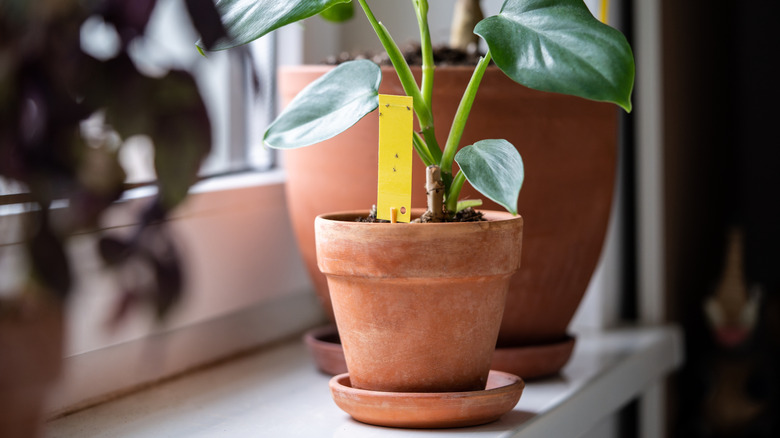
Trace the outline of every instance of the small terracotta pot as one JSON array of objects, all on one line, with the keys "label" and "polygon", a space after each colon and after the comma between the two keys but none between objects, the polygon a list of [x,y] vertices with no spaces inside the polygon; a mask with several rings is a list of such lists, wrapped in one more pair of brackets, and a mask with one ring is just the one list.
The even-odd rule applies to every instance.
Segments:
[{"label": "small terracotta pot", "polygon": [[355,222],[355,218],[368,213],[351,212],[318,216],[315,222],[316,245],[318,266],[327,278],[336,321],[341,339],[352,386],[361,389],[398,392],[448,392],[481,390],[485,388],[502,316],[510,277],[520,266],[523,221],[521,217],[499,212],[486,212],[486,222],[420,224],[384,224]]}]

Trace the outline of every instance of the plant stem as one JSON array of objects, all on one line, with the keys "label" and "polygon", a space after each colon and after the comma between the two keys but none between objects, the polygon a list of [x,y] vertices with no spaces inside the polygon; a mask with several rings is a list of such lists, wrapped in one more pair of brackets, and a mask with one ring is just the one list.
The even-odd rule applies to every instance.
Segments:
[{"label": "plant stem", "polygon": [[471,78],[463,95],[457,110],[450,130],[440,164],[443,173],[452,173],[452,164],[460,142],[471,109],[479,86],[485,71],[492,57],[489,50],[484,57],[481,57],[479,62],[473,73]]},{"label": "plant stem", "polygon": [[425,141],[430,154],[434,161],[434,163],[438,163],[441,161],[442,153],[437,141],[433,125],[428,126],[430,127],[425,128],[421,128],[420,132]]},{"label": "plant stem", "polygon": [[433,118],[429,102],[425,100],[416,82],[409,66],[403,56],[400,50],[383,24],[376,19],[365,0],[358,0],[366,16],[388,55],[403,87],[406,94],[413,97],[413,106],[419,122],[422,134],[425,139],[425,143],[433,158],[439,158],[442,154],[435,137],[433,123]]},{"label": "plant stem", "polygon": [[414,4],[420,32],[420,37],[422,60],[422,82],[421,89],[422,95],[430,108],[432,105],[432,96],[434,72],[434,63],[432,46],[427,16],[428,12],[428,0],[411,0]]},{"label": "plant stem", "polygon": [[433,222],[442,222],[444,219],[443,203],[444,189],[444,185],[441,178],[440,168],[436,165],[431,165],[426,168],[426,188],[428,212],[431,212],[430,221]]},{"label": "plant stem", "polygon": [[[428,0],[412,0],[415,10],[418,22],[418,27],[420,31],[420,36],[422,59],[422,78],[421,93],[428,109],[432,109],[432,101],[434,74],[434,68],[433,53],[427,16],[428,10]],[[441,159],[441,150],[435,135],[433,124],[432,111],[431,113],[430,125],[424,127],[422,122],[420,122],[421,128],[421,132],[425,139],[425,142],[429,147],[430,154],[433,158],[435,163],[439,163]]]},{"label": "plant stem", "polygon": [[463,185],[466,180],[465,176],[460,169],[453,179],[450,185],[449,190],[446,197],[445,206],[446,210],[453,216],[457,212],[457,208],[458,198]]},{"label": "plant stem", "polygon": [[423,161],[426,166],[429,166],[438,162],[431,156],[430,152],[427,147],[423,138],[417,132],[413,132],[413,145],[416,151]]},{"label": "plant stem", "polygon": [[468,50],[470,45],[479,43],[479,37],[473,31],[477,23],[483,19],[484,15],[481,9],[480,0],[457,0],[450,29],[451,29],[450,40],[449,44],[451,48],[464,50]]}]

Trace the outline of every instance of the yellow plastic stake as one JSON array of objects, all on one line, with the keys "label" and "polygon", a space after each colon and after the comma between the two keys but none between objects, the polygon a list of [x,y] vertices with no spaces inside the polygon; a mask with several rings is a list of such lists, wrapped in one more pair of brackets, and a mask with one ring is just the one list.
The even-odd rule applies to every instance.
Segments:
[{"label": "yellow plastic stake", "polygon": [[379,95],[379,143],[377,215],[378,219],[393,220],[391,209],[396,209],[397,222],[409,222],[411,217],[412,162],[413,154],[412,138],[413,132],[413,98],[408,96]]}]

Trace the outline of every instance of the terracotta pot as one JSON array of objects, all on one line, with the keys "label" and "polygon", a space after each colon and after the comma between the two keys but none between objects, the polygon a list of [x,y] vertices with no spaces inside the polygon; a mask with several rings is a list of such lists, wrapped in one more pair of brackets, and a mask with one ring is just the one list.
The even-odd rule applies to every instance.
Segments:
[{"label": "terracotta pot", "polygon": [[[617,110],[611,105],[558,94],[537,92],[516,84],[492,66],[484,76],[463,137],[463,145],[487,138],[505,138],[517,147],[523,157],[526,169],[526,179],[519,198],[519,205],[528,226],[524,243],[526,252],[534,254],[512,280],[500,334],[500,345],[519,346],[561,342],[567,338],[567,327],[582,298],[597,262],[604,239],[612,200],[617,154]],[[317,215],[330,211],[366,209],[376,202],[377,116],[374,112],[340,135],[315,146],[284,152],[284,163],[288,173],[287,192],[288,206],[300,249],[324,307],[332,317],[326,278],[317,270],[312,222]],[[470,67],[439,67],[436,72],[433,102],[437,136],[443,144],[459,100],[472,72]],[[333,67],[325,66],[301,66],[281,69],[279,79],[282,102],[286,103],[306,85]],[[423,164],[415,159],[413,206],[425,207]],[[396,94],[404,93],[393,70],[384,67],[381,93]],[[470,198],[484,198],[466,184],[463,193]],[[502,210],[491,202],[486,202],[482,208]],[[412,69],[418,77],[420,69]]]},{"label": "terracotta pot", "polygon": [[317,216],[315,222],[318,268],[326,275],[352,387],[366,390],[400,392],[447,392],[485,390],[511,275],[519,268],[522,239],[522,217],[500,212],[486,212],[487,221],[464,223],[412,224],[382,224],[354,222],[355,217],[367,216],[368,211]]},{"label": "terracotta pot", "polygon": [[0,437],[29,438],[38,437],[41,432],[45,399],[61,370],[63,345],[63,316],[60,308],[44,305],[29,309],[20,309],[11,313],[0,313]]}]

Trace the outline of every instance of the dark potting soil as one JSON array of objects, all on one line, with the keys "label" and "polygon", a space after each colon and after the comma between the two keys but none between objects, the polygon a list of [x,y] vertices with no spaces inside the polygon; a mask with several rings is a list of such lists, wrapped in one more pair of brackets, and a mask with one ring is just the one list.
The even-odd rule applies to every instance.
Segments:
[{"label": "dark potting soil", "polygon": [[[452,218],[445,219],[445,222],[470,222],[485,221],[483,213],[475,210],[469,207],[460,211]],[[376,216],[376,209],[372,208],[368,217],[360,217],[355,220],[356,222],[375,223],[389,223],[390,221],[382,219],[378,219]],[[413,222],[422,222],[426,223],[431,221],[425,219],[425,214],[423,218],[414,220]]]},{"label": "dark potting soil", "polygon": [[[455,49],[448,46],[433,46],[433,52],[434,64],[438,66],[467,65],[476,65],[484,54],[479,52],[475,44],[472,49],[467,50]],[[323,63],[330,65],[337,65],[347,61],[361,59],[368,59],[382,66],[388,66],[392,65],[388,56],[385,52],[379,53],[365,51],[363,52],[343,52],[338,55],[328,57]],[[417,66],[422,65],[422,58],[420,45],[417,43],[413,43],[400,48],[405,59],[408,64]]]}]

